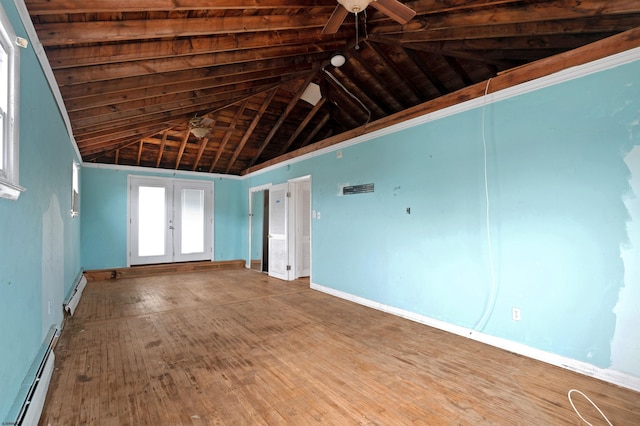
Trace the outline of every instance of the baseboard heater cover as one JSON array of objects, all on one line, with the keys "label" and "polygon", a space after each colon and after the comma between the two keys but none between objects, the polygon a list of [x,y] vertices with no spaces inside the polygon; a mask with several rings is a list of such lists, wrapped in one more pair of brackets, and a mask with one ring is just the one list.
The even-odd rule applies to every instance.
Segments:
[{"label": "baseboard heater cover", "polygon": [[86,277],[82,274],[70,299],[64,305],[64,309],[71,315],[73,315],[78,305],[84,289],[87,283]]},{"label": "baseboard heater cover", "polygon": [[30,384],[26,379],[22,386],[21,395],[26,395],[20,404],[18,399],[10,411],[10,415],[3,424],[7,424],[25,426],[37,426],[43,409],[49,385],[54,369],[55,356],[53,350],[54,343],[58,335],[58,330],[52,325],[46,340],[47,344],[39,352],[36,360],[42,360],[38,363],[34,362],[26,377],[34,377]]}]

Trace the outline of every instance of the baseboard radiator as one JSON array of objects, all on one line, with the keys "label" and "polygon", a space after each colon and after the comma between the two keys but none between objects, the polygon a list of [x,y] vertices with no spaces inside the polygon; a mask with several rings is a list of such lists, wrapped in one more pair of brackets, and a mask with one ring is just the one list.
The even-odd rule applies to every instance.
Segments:
[{"label": "baseboard radiator", "polygon": [[64,309],[72,316],[79,303],[83,291],[87,283],[86,277],[82,274],[76,284],[71,296],[64,304]]},{"label": "baseboard radiator", "polygon": [[52,326],[43,345],[36,358],[36,360],[30,369],[22,386],[18,399],[14,404],[4,424],[31,426],[37,426],[43,409],[47,392],[54,369],[55,356],[53,351],[53,347],[58,336],[58,331],[55,326]]}]

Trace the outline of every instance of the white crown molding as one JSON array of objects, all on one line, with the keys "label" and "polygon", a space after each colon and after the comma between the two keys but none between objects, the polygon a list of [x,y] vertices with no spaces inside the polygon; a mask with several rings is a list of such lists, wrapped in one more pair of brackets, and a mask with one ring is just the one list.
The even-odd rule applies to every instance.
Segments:
[{"label": "white crown molding", "polygon": [[223,178],[233,180],[243,180],[246,178],[242,176],[208,173],[172,169],[154,168],[135,166],[119,165],[83,162],[81,166],[88,168],[104,169],[128,172],[133,172],[149,174],[158,174],[176,176],[191,176],[198,177],[202,179],[207,178]]}]

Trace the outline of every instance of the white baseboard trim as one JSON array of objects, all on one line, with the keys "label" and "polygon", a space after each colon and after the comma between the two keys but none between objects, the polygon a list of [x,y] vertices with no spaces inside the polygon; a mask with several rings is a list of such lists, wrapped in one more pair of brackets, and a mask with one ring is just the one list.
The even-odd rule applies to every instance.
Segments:
[{"label": "white baseboard trim", "polygon": [[42,413],[50,382],[53,373],[55,361],[55,356],[52,350],[47,358],[41,375],[37,380],[37,386],[31,399],[28,405],[24,416],[20,424],[23,426],[37,426]]},{"label": "white baseboard trim", "polygon": [[73,291],[72,297],[67,301],[69,302],[64,303],[64,309],[72,316],[79,303],[83,291],[87,283],[86,277],[82,274],[76,285],[75,289]]},{"label": "white baseboard trim", "polygon": [[338,290],[317,284],[311,283],[310,287],[315,290],[346,300],[381,311],[448,332],[465,337],[502,349],[591,377],[629,389],[640,392],[640,378],[614,370],[600,368],[587,363],[531,347],[520,343],[486,334],[464,327],[459,326],[401,309],[390,306]]}]

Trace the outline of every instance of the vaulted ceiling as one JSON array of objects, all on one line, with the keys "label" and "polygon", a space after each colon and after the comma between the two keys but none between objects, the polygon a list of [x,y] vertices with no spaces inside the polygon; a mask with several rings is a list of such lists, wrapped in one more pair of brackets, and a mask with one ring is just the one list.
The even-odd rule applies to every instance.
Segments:
[{"label": "vaulted ceiling", "polygon": [[[640,0],[557,0],[553,1],[473,0],[419,0],[402,2],[417,13],[408,23],[400,24],[383,13],[388,0],[376,2],[358,15],[349,14],[335,32],[322,30],[336,9],[337,0],[25,0],[27,8],[56,77],[83,161],[88,162],[236,174],[275,158],[488,79],[513,68],[597,41],[640,25]],[[320,88],[320,97],[315,105],[300,98],[311,82]],[[347,59],[342,67],[334,67],[329,61],[338,52]],[[203,137],[192,134],[191,127],[207,127]]]}]

